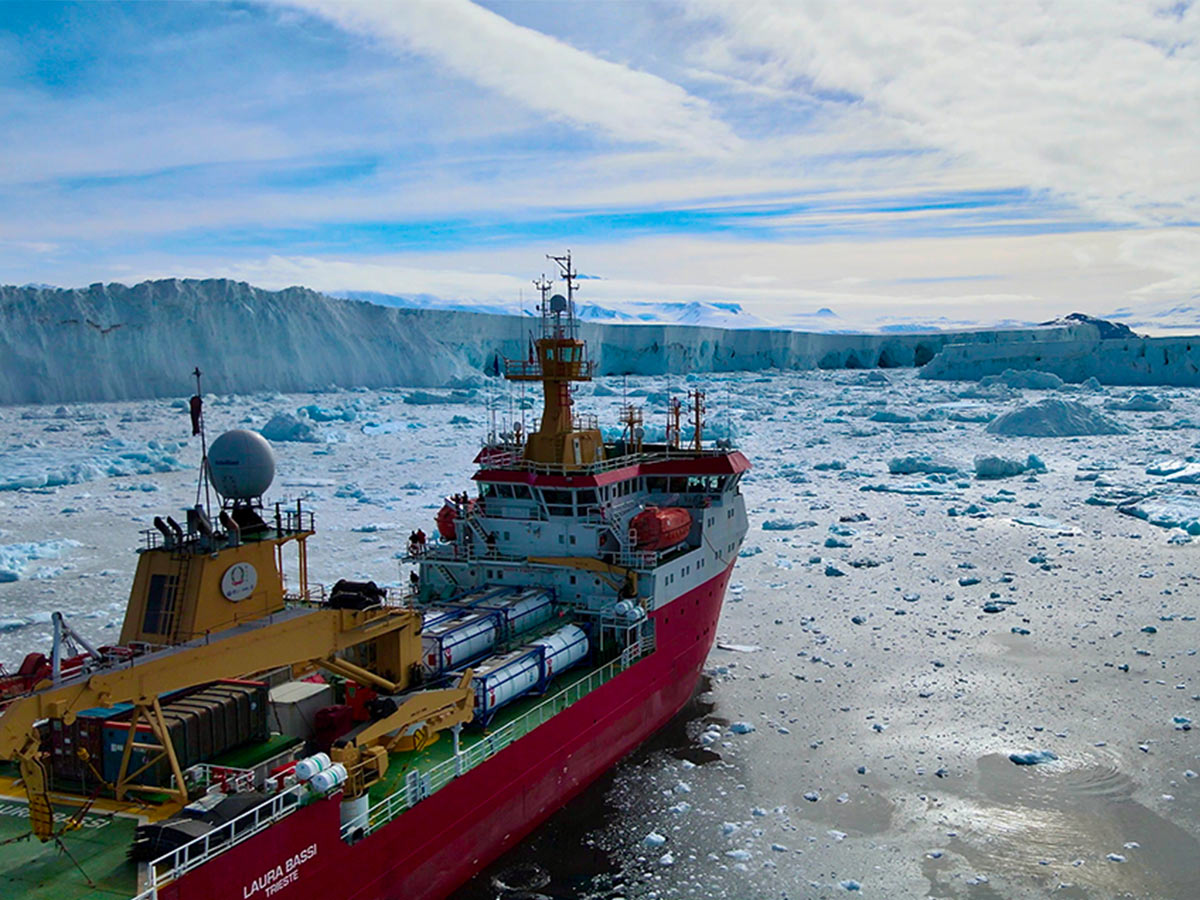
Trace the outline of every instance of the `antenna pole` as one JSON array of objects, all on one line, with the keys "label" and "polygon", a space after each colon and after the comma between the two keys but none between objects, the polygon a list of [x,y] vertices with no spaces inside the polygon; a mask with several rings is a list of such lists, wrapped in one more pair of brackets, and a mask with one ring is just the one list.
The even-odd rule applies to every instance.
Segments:
[{"label": "antenna pole", "polygon": [[567,249],[565,256],[558,257],[547,254],[547,258],[556,262],[560,268],[560,272],[567,285],[567,305],[568,321],[571,332],[570,337],[577,337],[577,324],[574,306],[574,293],[579,289],[576,283],[577,273],[573,268],[570,249]]},{"label": "antenna pole", "polygon": [[201,371],[197,366],[192,373],[196,380],[196,393],[193,399],[194,421],[195,428],[198,432],[201,439],[202,454],[201,467],[197,486],[196,505],[200,505],[200,495],[203,488],[206,515],[211,515],[211,508],[210,487],[208,475],[206,434],[202,409]]}]

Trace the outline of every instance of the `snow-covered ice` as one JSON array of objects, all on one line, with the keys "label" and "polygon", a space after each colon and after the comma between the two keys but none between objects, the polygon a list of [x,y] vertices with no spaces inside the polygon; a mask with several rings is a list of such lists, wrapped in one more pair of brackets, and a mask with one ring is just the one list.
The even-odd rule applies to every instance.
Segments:
[{"label": "snow-covered ice", "polygon": [[[728,421],[755,467],[743,480],[751,526],[719,625],[703,693],[686,720],[617,768],[585,805],[567,811],[612,866],[596,896],[658,897],[817,897],[842,895],[851,880],[868,896],[1044,897],[1061,881],[1081,885],[1076,896],[1106,896],[1114,876],[1135,896],[1186,896],[1200,852],[1200,781],[1194,743],[1200,706],[1197,545],[1168,542],[1200,527],[1200,486],[1170,481],[1200,460],[1200,434],[1175,422],[1200,419],[1200,390],[1172,387],[1169,411],[1102,410],[1103,396],[1053,391],[1050,401],[1078,403],[1130,430],[1056,438],[988,431],[987,423],[1042,399],[1037,388],[967,387],[889,368],[886,384],[840,370],[706,375],[710,421]],[[142,528],[195,502],[197,441],[190,438],[186,411],[165,400],[50,407],[5,407],[0,422],[0,482],[31,481],[0,493],[0,567],[19,576],[0,585],[0,659],[13,663],[31,646],[49,646],[49,612],[60,608],[85,636],[106,644],[118,630]],[[396,584],[408,577],[395,558],[411,528],[429,525],[442,496],[470,488],[469,477],[493,383],[477,387],[419,387],[434,394],[476,390],[467,402],[406,404],[417,388],[211,395],[208,405],[209,434],[230,427],[261,428],[282,412],[319,432],[319,442],[279,442],[275,499],[302,498],[318,519],[309,554],[314,583],[354,577]],[[579,407],[614,422],[627,389],[665,396],[665,377],[602,378]],[[1030,464],[1031,454],[1041,464],[998,481],[976,478],[975,457]],[[891,460],[951,459],[956,470],[892,474]],[[88,480],[54,484],[45,474],[97,459]],[[542,834],[522,849],[554,869],[553,835]],[[1050,765],[1015,766],[1009,753],[1047,749],[1059,758]],[[665,405],[647,401],[647,421],[665,422]],[[914,421],[867,421],[885,407]],[[666,839],[657,849],[642,843],[652,832]],[[1107,863],[1109,852],[1127,856],[1124,866]],[[467,897],[495,895],[488,882]]]}]

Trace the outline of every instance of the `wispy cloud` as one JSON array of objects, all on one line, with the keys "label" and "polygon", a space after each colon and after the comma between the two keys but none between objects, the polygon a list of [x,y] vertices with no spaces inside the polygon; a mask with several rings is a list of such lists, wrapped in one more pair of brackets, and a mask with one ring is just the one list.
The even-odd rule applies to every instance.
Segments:
[{"label": "wispy cloud", "polygon": [[487,298],[513,293],[548,249],[571,245],[603,279],[587,291],[606,300],[743,299],[765,320],[824,305],[888,316],[971,317],[972,306],[1006,317],[1044,318],[1075,307],[1093,312],[1190,296],[1200,282],[1200,256],[1193,247],[1200,218],[1200,14],[1192,4],[1164,8],[1142,0],[1061,0],[982,5],[970,0],[833,0],[536,4],[457,0],[299,0],[258,4],[37,4],[8,6],[0,20],[0,156],[0,281],[78,283],[146,275],[231,275],[267,283]]},{"label": "wispy cloud", "polygon": [[738,142],[729,128],[711,115],[706,101],[690,95],[680,86],[653,75],[591,55],[542,32],[523,27],[467,0],[406,0],[384,4],[376,0],[289,0],[290,4],[309,11],[349,31],[385,43],[401,53],[428,55],[443,67],[528,108],[578,126],[601,129],[607,136],[621,141],[678,147],[693,153],[722,155],[736,149]]},{"label": "wispy cloud", "polygon": [[940,150],[949,166],[959,160],[1008,175],[1012,182],[1050,191],[1087,207],[1102,217],[1149,223],[1200,221],[1200,167],[1195,163],[1200,131],[1200,6],[1128,0],[1047,3],[1035,0],[990,4],[898,0],[871,4],[816,0],[802,4],[780,0],[748,0],[734,4],[717,0],[689,0],[692,12],[721,23],[698,55],[709,66],[745,82],[778,91],[834,94],[890,120],[892,130],[918,145]]}]

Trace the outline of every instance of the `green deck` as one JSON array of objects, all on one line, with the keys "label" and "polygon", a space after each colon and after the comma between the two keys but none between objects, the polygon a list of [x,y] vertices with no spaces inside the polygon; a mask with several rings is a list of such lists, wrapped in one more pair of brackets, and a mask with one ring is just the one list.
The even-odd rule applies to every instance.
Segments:
[{"label": "green deck", "polygon": [[[134,836],[137,820],[91,811],[84,818],[84,827],[64,834],[61,839],[71,856],[64,854],[54,842],[42,844],[30,835],[27,839],[19,839],[30,834],[26,804],[0,798],[0,882],[3,896],[31,900],[76,900],[87,898],[128,900],[138,893],[136,864],[129,861],[127,855]],[[68,818],[76,811],[70,807],[55,807]]]},{"label": "green deck", "polygon": [[264,742],[251,743],[224,753],[209,761],[210,765],[249,769],[282,753],[301,742],[298,738],[276,734]]},{"label": "green deck", "polygon": [[[561,675],[552,682],[551,689],[541,695],[529,695],[501,707],[485,730],[473,725],[465,726],[460,735],[460,748],[465,757],[471,748],[488,741],[489,737],[539,707],[544,705],[541,722],[565,710],[580,696],[566,696],[562,687],[580,680],[580,673],[573,671]],[[402,788],[409,771],[415,767],[426,773],[433,767],[451,760],[454,755],[453,735],[448,730],[440,733],[438,740],[421,750],[391,754],[386,776],[368,789],[371,804],[375,804]],[[613,676],[614,672],[607,677],[598,678],[596,686]],[[594,678],[606,667],[602,667],[589,674]]]}]

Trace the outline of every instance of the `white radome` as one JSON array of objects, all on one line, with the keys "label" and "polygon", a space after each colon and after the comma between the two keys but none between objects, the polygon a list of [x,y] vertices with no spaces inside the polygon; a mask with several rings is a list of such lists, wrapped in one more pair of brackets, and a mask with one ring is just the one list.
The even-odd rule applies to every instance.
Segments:
[{"label": "white radome", "polygon": [[271,485],[275,472],[275,459],[270,443],[258,433],[240,429],[226,431],[214,441],[208,452],[208,469],[212,484],[221,496],[230,499],[249,499],[262,496]]}]

